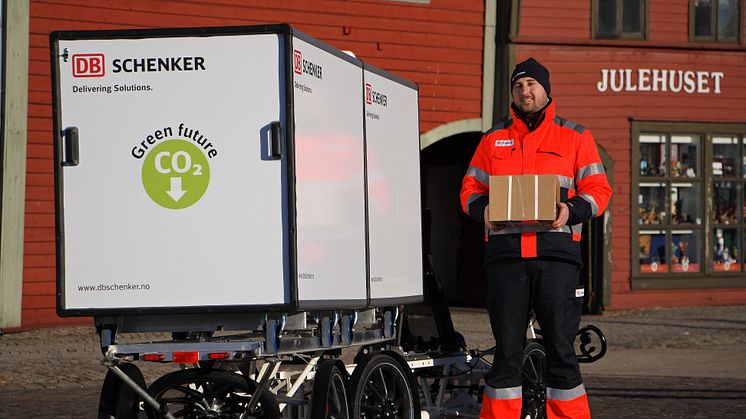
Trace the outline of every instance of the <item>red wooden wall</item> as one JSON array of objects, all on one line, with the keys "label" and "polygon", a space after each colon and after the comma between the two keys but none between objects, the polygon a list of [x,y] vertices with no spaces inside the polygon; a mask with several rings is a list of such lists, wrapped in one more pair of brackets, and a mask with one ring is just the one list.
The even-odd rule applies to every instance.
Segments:
[{"label": "red wooden wall", "polygon": [[52,30],[85,30],[156,27],[194,27],[286,23],[339,49],[350,50],[365,61],[415,82],[420,86],[421,131],[425,132],[442,124],[460,119],[481,117],[482,58],[484,23],[484,0],[432,0],[428,5],[380,0],[272,0],[258,1],[236,0],[32,0],[30,4],[29,103],[27,186],[22,328],[28,328],[90,321],[86,319],[59,319],[55,313],[55,233],[52,149],[51,88],[48,37]]},{"label": "red wooden wall", "polygon": [[[592,0],[564,0],[560,2],[553,0],[521,0],[518,33],[519,38],[530,39],[534,42],[588,42],[591,38],[591,6]],[[647,43],[652,43],[684,46],[689,44],[689,0],[648,0],[649,14]],[[746,10],[742,8],[741,31],[743,45],[746,38],[743,27],[746,22]],[[624,44],[624,41],[610,41],[615,44]]]},{"label": "red wooden wall", "polygon": [[[513,37],[516,63],[532,55],[550,69],[553,96],[556,101],[558,115],[583,124],[591,130],[599,143],[614,161],[614,191],[612,211],[612,270],[611,308],[711,304],[742,304],[746,302],[746,289],[705,289],[633,291],[630,286],[631,264],[630,210],[631,130],[630,119],[645,121],[718,122],[746,123],[746,54],[744,26],[746,11],[742,9],[741,29],[742,41],[739,45],[721,44],[689,43],[689,0],[650,0],[648,40],[642,41],[606,40],[591,40],[591,0],[570,0],[559,2],[548,0],[521,0],[519,34]],[[614,69],[627,68],[651,68],[702,71],[720,71],[726,73],[721,85],[722,94],[690,94],[666,92],[599,92],[596,87],[602,68]]]}]

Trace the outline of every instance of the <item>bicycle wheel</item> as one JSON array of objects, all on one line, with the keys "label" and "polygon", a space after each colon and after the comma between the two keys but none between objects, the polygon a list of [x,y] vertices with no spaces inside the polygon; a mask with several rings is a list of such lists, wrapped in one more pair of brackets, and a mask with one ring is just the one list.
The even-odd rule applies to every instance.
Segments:
[{"label": "bicycle wheel", "polygon": [[311,418],[350,419],[347,384],[347,375],[340,367],[337,360],[327,359],[321,363],[315,375],[312,391],[311,404]]},{"label": "bicycle wheel", "polygon": [[540,342],[535,340],[529,340],[525,346],[522,361],[522,387],[523,391],[522,398],[522,411],[521,418],[528,419],[544,419],[546,416],[546,355],[545,350]]},{"label": "bicycle wheel", "polygon": [[354,370],[352,377],[353,396],[352,401],[352,417],[364,419],[379,418],[395,418],[412,419],[416,417],[416,403],[414,399],[417,395],[413,390],[407,374],[400,363],[391,356],[383,353],[372,353],[364,357]]},{"label": "bicycle wheel", "polygon": [[[165,412],[170,412],[175,418],[241,418],[246,417],[268,419],[280,419],[279,409],[276,401],[272,394],[267,391],[262,392],[255,408],[245,416],[254,391],[255,385],[250,384],[243,376],[224,370],[209,370],[198,368],[193,368],[170,373],[156,380],[148,389],[148,393],[158,401]],[[146,404],[145,409],[147,417],[151,419],[162,418],[162,414]]]}]

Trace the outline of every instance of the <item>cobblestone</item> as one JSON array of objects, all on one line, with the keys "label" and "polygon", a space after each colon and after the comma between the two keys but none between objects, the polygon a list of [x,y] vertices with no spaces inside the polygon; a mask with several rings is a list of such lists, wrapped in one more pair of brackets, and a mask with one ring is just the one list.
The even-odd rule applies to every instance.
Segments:
[{"label": "cobblestone", "polygon": [[[604,331],[609,345],[607,356],[598,362],[582,366],[594,418],[649,418],[653,417],[722,418],[741,418],[746,410],[746,324],[746,306],[728,306],[610,311],[598,316],[584,316],[582,324],[595,324]],[[7,334],[0,337],[0,419],[31,418],[90,418],[96,416],[100,387],[107,370],[100,364],[102,357],[94,327],[68,327]],[[492,345],[487,316],[484,310],[452,309],[455,328],[464,335],[469,346],[485,349]],[[171,365],[151,364],[142,369],[148,382],[174,369]],[[167,338],[165,334],[130,334],[121,336],[122,341],[142,342]]]}]

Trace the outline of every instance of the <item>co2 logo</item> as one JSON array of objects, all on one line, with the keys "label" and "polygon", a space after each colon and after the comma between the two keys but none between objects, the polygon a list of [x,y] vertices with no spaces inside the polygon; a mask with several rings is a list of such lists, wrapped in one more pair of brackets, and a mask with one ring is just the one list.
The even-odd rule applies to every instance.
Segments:
[{"label": "co2 logo", "polygon": [[152,149],[143,162],[142,173],[142,182],[147,193],[153,201],[164,208],[173,209],[184,209],[196,203],[206,192],[209,184],[210,176],[209,164],[202,150],[187,140],[172,139],[162,142]]},{"label": "co2 logo", "polygon": [[[202,165],[197,163],[193,164],[191,156],[188,152],[182,150],[172,154],[170,151],[161,151],[156,154],[155,159],[156,172],[163,174],[167,174],[174,173],[183,174],[187,173],[191,170],[193,170],[192,175],[197,176],[202,175]],[[164,158],[168,160],[170,157],[170,165],[164,165]]]}]

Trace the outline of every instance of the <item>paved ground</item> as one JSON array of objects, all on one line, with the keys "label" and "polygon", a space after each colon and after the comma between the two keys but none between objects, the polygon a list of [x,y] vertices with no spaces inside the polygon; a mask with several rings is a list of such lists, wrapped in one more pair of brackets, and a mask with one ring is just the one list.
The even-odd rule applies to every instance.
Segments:
[{"label": "paved ground", "polygon": [[[582,323],[599,326],[607,337],[608,351],[605,357],[594,363],[581,365],[594,419],[639,418],[746,418],[746,306],[711,307],[632,310],[606,312],[600,316],[584,316]],[[484,348],[490,344],[489,337],[479,332],[483,325],[477,320],[482,318],[478,313],[459,311],[453,315],[456,328],[466,336],[468,341]]]},{"label": "paved ground", "polygon": [[[599,316],[583,316],[582,325],[593,324],[601,328],[607,338],[609,350],[605,357],[598,362],[581,366],[585,375],[617,375],[722,378],[746,379],[746,306],[723,306],[718,307],[650,309],[638,310],[611,311]],[[455,328],[465,335],[467,342],[478,347],[488,347],[491,343],[489,334],[484,333],[485,321],[480,311],[461,309],[453,313]]]},{"label": "paved ground", "polygon": [[[718,307],[635,310],[612,312],[599,316],[585,316],[582,322],[596,324],[605,332],[609,346],[608,354],[600,361],[582,366],[594,418],[746,418],[746,310],[746,306]],[[93,418],[97,410],[99,391],[105,372],[99,361],[101,357],[93,327],[79,327],[41,330],[0,336],[0,418]],[[491,346],[487,316],[482,310],[453,309],[454,323],[471,347],[487,348]],[[149,382],[172,367],[166,365],[157,370],[149,369],[145,374]],[[145,341],[154,335],[128,335],[127,340]]]}]

